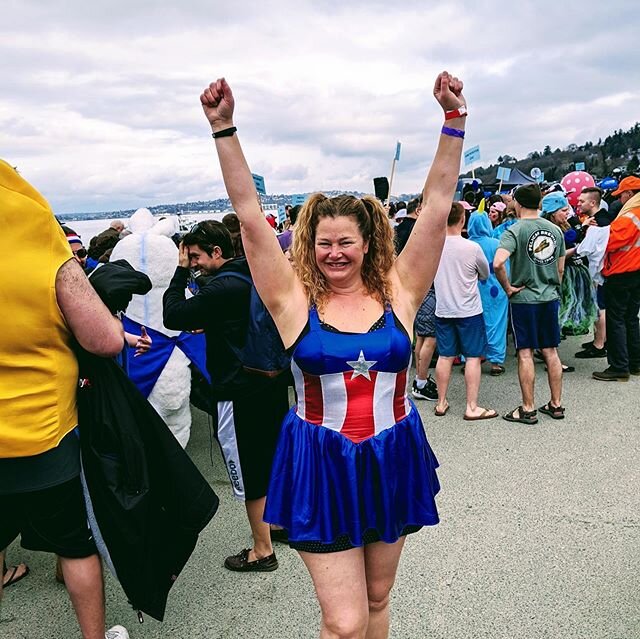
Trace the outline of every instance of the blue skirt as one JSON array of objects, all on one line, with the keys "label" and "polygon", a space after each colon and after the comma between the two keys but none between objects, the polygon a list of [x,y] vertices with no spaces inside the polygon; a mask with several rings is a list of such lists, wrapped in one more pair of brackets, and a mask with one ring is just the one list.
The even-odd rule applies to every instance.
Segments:
[{"label": "blue skirt", "polygon": [[392,427],[356,445],[338,432],[306,422],[298,417],[295,408],[291,409],[284,420],[273,463],[264,516],[265,521],[287,529],[290,541],[313,541],[329,544],[345,534],[353,546],[363,546],[363,534],[368,530],[376,530],[383,542],[392,543],[398,540],[407,526],[435,525],[439,521],[435,500],[440,487],[436,473],[438,462],[427,440],[417,409],[412,405],[408,415]]}]

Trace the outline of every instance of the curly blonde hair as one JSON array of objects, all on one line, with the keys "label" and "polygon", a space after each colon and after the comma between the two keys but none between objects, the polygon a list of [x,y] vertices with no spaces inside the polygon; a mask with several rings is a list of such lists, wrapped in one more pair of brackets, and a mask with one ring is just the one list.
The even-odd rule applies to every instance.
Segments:
[{"label": "curly blonde hair", "polygon": [[361,274],[366,290],[382,304],[392,299],[389,273],[394,261],[393,233],[385,212],[378,200],[370,195],[360,199],[350,195],[345,195],[329,198],[320,193],[314,193],[304,204],[297,219],[291,251],[294,267],[307,293],[309,304],[314,304],[321,308],[326,304],[330,293],[327,280],[318,267],[315,255],[315,241],[318,222],[322,218],[353,217],[364,240],[369,242],[368,252],[364,256]]}]

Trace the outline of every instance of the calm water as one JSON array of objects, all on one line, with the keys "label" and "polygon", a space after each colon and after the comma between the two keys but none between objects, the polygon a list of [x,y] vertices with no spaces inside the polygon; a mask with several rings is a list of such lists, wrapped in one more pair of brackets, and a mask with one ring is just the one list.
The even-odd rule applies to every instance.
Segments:
[{"label": "calm water", "polygon": [[[121,219],[127,226],[128,218],[114,218],[110,219],[85,220],[75,221],[63,221],[63,223],[71,228],[78,233],[87,247],[91,238],[108,228],[111,221],[115,219]],[[218,213],[198,213],[181,216],[182,221],[187,223],[188,226],[204,220],[212,219],[220,221],[228,211]]]}]

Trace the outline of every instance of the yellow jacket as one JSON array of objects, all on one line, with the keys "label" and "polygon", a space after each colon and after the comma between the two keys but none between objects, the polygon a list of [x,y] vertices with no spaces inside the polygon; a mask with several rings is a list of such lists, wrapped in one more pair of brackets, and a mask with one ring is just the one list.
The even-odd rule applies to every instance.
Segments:
[{"label": "yellow jacket", "polygon": [[76,359],[70,347],[72,337],[57,302],[55,287],[56,275],[60,267],[73,257],[68,243],[46,200],[7,163],[0,159],[0,213],[3,229],[0,235],[0,458],[32,456],[56,447],[77,424],[76,395],[78,368]]}]

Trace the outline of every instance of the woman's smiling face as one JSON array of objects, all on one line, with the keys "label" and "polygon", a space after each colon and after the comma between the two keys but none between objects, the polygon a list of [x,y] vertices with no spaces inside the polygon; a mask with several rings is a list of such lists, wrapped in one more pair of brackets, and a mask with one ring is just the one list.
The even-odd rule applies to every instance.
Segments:
[{"label": "woman's smiling face", "polygon": [[318,267],[330,284],[343,285],[351,282],[360,277],[364,257],[368,251],[368,242],[364,240],[354,217],[346,216],[337,217],[322,217],[317,224],[315,238],[315,256]]}]

